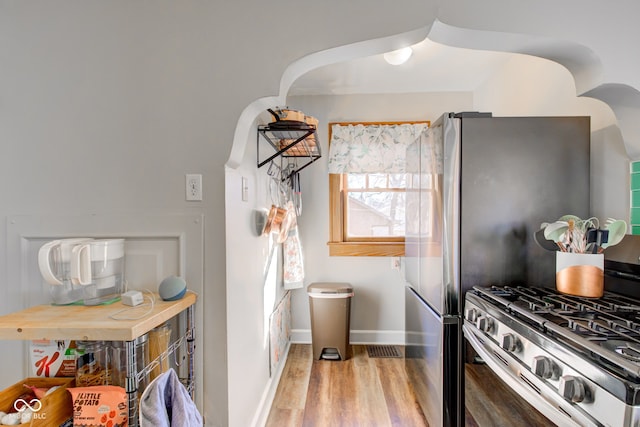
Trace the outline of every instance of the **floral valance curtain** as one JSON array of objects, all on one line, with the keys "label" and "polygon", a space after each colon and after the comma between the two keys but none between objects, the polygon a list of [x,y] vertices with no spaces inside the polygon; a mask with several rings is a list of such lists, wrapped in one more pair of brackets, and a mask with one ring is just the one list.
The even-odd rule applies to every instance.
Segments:
[{"label": "floral valance curtain", "polygon": [[348,125],[333,124],[332,128],[328,164],[329,173],[339,174],[346,173],[406,173],[407,164],[407,149],[418,141],[425,133],[429,126],[425,123],[417,124],[366,125],[362,124]]},{"label": "floral valance curtain", "polygon": [[429,129],[429,132],[423,132],[418,140],[410,144],[407,150],[407,161],[406,172],[412,174],[418,174],[416,173],[431,175],[443,173],[443,158],[442,154],[443,146],[443,131],[442,126],[434,126]]}]

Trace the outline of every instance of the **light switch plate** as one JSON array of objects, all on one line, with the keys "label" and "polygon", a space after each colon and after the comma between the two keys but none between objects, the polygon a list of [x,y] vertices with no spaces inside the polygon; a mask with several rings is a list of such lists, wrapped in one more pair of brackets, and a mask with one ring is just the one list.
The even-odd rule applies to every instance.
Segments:
[{"label": "light switch plate", "polygon": [[242,189],[241,188],[242,194],[242,201],[248,201],[248,189],[249,191],[248,185],[248,181],[246,177],[242,177],[241,181]]}]

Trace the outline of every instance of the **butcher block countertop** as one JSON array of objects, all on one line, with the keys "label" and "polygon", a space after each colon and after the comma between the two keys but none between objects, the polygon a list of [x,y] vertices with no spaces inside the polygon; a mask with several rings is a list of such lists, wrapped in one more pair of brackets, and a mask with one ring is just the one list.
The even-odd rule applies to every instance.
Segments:
[{"label": "butcher block countertop", "polygon": [[[125,305],[120,301],[107,305],[90,306],[72,305],[63,306],[45,305],[40,305],[28,308],[18,312],[0,316],[0,339],[17,340],[61,339],[80,340],[131,341],[178,314],[195,303],[197,298],[195,293],[188,291],[182,299],[175,301],[163,301],[158,294],[154,294],[155,301],[153,308],[150,312],[149,300],[150,294],[144,293],[145,304],[134,307]],[[136,320],[124,320],[138,317],[143,317]]]}]

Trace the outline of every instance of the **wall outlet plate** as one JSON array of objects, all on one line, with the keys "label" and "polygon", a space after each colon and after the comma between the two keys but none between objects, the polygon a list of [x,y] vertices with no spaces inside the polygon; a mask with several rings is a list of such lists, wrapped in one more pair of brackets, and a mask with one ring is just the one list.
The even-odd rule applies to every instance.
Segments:
[{"label": "wall outlet plate", "polygon": [[202,174],[185,174],[186,190],[186,201],[202,201]]}]

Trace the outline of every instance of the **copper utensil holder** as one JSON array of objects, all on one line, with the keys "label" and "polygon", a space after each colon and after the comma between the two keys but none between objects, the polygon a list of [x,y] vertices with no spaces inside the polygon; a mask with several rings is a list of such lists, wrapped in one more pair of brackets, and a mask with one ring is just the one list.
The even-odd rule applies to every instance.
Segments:
[{"label": "copper utensil holder", "polygon": [[566,294],[590,298],[599,298],[603,296],[604,292],[604,274],[603,270],[604,260],[604,254],[586,254],[562,252],[557,252],[556,261],[556,289],[560,292]]}]

